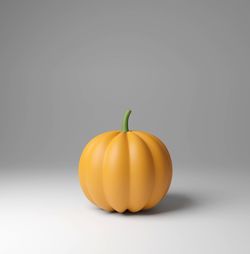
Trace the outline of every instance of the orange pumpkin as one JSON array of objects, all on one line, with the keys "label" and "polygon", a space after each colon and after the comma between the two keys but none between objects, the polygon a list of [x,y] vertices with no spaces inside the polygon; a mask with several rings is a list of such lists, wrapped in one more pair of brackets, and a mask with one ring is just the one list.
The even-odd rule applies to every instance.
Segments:
[{"label": "orange pumpkin", "polygon": [[127,210],[133,212],[137,212],[143,209],[148,209],[154,207],[162,199],[169,189],[172,177],[172,165],[169,153],[165,145],[156,137],[144,131],[130,131],[128,128],[128,121],[131,111],[127,110],[124,116],[121,131],[117,130],[106,132],[95,137],[88,143],[82,153],[79,163],[79,172],[80,184],[88,199],[97,206],[107,211],[115,211],[122,213]]}]

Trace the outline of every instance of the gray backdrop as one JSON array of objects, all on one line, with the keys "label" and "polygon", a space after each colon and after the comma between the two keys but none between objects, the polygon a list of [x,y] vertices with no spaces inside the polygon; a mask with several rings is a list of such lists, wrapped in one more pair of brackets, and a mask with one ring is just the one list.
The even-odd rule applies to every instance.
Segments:
[{"label": "gray backdrop", "polygon": [[130,121],[130,129],[143,129],[158,135],[169,147],[175,163],[183,165],[205,164],[230,166],[249,163],[250,135],[249,106],[250,78],[249,74],[250,58],[250,1],[60,1],[2,0],[0,4],[0,104],[0,160],[2,165],[38,165],[42,164],[77,165],[80,153],[87,141],[97,134],[109,130],[119,128],[123,112],[130,107],[133,111]]}]

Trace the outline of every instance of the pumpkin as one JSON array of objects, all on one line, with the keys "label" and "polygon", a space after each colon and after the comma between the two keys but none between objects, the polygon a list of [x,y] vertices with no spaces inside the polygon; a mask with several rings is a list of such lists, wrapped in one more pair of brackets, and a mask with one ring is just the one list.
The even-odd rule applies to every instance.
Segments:
[{"label": "pumpkin", "polygon": [[132,110],[127,110],[124,115],[121,131],[117,130],[106,132],[95,137],[88,143],[82,153],[79,163],[79,172],[80,184],[88,199],[97,206],[107,211],[115,211],[122,213],[128,210],[131,212],[137,212],[143,209],[148,209],[153,207],[160,202],[167,192],[171,183],[172,173],[172,162],[168,151],[165,145],[155,136],[144,131],[131,131],[128,127],[128,119]]}]

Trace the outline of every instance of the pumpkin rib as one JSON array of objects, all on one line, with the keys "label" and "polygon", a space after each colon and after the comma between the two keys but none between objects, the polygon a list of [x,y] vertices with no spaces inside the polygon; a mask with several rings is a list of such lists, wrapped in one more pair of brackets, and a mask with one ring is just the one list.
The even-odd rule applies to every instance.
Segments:
[{"label": "pumpkin rib", "polygon": [[[156,170],[157,170],[155,166],[154,171],[154,175],[155,177],[154,182],[155,180],[154,188],[147,202],[144,206],[143,208],[144,210],[149,208],[147,207],[150,206],[150,202],[153,197],[153,196],[155,189],[156,187],[157,189],[156,176]],[[145,135],[150,138],[148,134],[147,136],[148,133],[141,131],[136,131],[136,136],[137,134],[140,138],[144,140],[145,144],[147,144],[148,148],[149,147],[151,146],[147,143],[149,142],[145,140],[143,136]],[[152,139],[150,140],[153,141],[156,145],[160,145]],[[161,149],[162,149],[161,145],[160,148]],[[153,154],[152,150],[151,153]],[[154,163],[155,165],[155,162]]]},{"label": "pumpkin rib", "polygon": [[[86,152],[86,153],[89,152],[91,157],[91,152],[95,149],[99,142],[99,139],[105,135],[107,133],[102,133],[104,134],[101,134],[94,138],[91,142],[93,142],[92,145],[93,146],[90,146]],[[89,178],[88,180],[86,179],[85,183],[85,187],[87,190],[91,198],[91,200],[95,205],[99,206],[99,204],[100,203],[96,202],[96,199],[91,191],[89,191]],[[84,169],[84,168],[82,169],[87,171],[89,169]],[[87,179],[87,176],[86,177]]]},{"label": "pumpkin rib", "polygon": [[[137,134],[138,135],[145,138],[144,140],[147,144],[149,141],[157,147],[161,153],[161,157],[163,161],[163,166],[167,168],[169,163],[171,171],[170,174],[170,180],[172,177],[172,166],[171,161],[168,160],[169,156],[167,149],[166,149],[159,143],[155,137],[147,133],[148,132],[136,132]],[[164,197],[170,185],[171,181],[171,179],[168,185],[162,193],[155,194],[153,191],[151,198],[144,208],[144,209],[148,209],[154,206]],[[155,172],[161,168],[155,168],[156,171]],[[156,176],[156,180],[158,178],[160,178]],[[156,188],[160,186],[156,186],[154,187]],[[161,171],[165,171],[162,169],[161,169]],[[158,181],[157,185],[160,183]],[[157,189],[153,190],[155,191]],[[167,162],[166,160],[167,157]]]},{"label": "pumpkin rib", "polygon": [[131,174],[130,169],[131,171],[130,160],[130,151],[129,144],[128,135],[126,132],[126,144],[127,148],[128,162],[127,161],[128,167],[128,181],[127,185],[128,183],[127,200],[127,209],[125,210],[128,210],[130,201],[130,193],[131,195],[130,187],[131,183],[130,178]]},{"label": "pumpkin rib", "polygon": [[169,161],[171,165],[171,169],[172,167],[172,162],[170,154],[168,149],[166,145],[156,136],[152,134],[145,131],[143,131],[141,132],[146,134],[156,141],[162,148],[162,149],[167,151]]},{"label": "pumpkin rib", "polygon": [[[120,213],[123,213],[126,209],[120,208],[121,200],[123,200],[123,204],[125,199],[123,196],[123,199],[118,199],[115,196],[118,194],[113,189],[115,185],[117,186],[113,180],[111,180],[114,175],[114,172],[118,172],[116,169],[113,173],[109,173],[112,168],[114,169],[114,162],[112,162],[112,158],[113,158],[110,154],[110,152],[114,151],[114,147],[112,146],[116,146],[119,145],[115,142],[122,142],[124,141],[118,139],[122,137],[120,136],[126,136],[124,132],[120,132],[117,136],[113,138],[109,145],[108,149],[106,149],[103,165],[103,170],[105,178],[103,178],[105,196],[110,207],[114,210]],[[126,194],[126,199],[128,199],[128,197]],[[127,205],[123,205],[124,208]],[[122,147],[125,144],[123,143]],[[126,190],[128,187],[127,185]],[[120,155],[121,156],[122,152]],[[119,171],[119,166],[118,169]]]},{"label": "pumpkin rib", "polygon": [[[101,205],[99,201],[97,202],[100,207],[109,211],[112,211],[113,209],[107,201],[105,196],[103,184],[103,176],[102,178],[103,169],[102,171],[103,165],[103,158],[102,161],[100,164],[100,170],[99,174],[101,174],[100,176],[101,180],[100,183],[101,183],[102,195],[102,203],[105,203]],[[106,152],[108,146],[112,140],[112,139],[116,137],[119,133],[118,131],[107,131],[109,132],[105,132],[103,136],[100,136],[100,138],[107,138],[107,144],[105,144],[105,147],[104,152],[102,156],[104,158],[104,156]],[[105,137],[106,135],[110,135],[112,137]],[[102,142],[104,142],[103,139]],[[93,194],[92,196],[94,196]],[[109,139],[111,140],[108,140]],[[100,143],[100,140],[99,141]]]},{"label": "pumpkin rib", "polygon": [[153,139],[164,149],[166,149],[166,147],[164,143],[156,136],[146,131],[140,131],[140,132],[149,136]]},{"label": "pumpkin rib", "polygon": [[[92,151],[94,151],[99,143],[104,141],[101,139],[105,138],[106,135],[110,135],[110,136],[118,134],[117,131],[109,131],[104,133],[103,133],[94,138],[92,141],[89,141],[92,143],[90,147],[89,145],[87,152],[92,156]],[[86,188],[88,193],[90,196],[92,202],[98,206],[99,206],[104,209],[111,210],[110,208],[111,208],[107,201],[106,203],[104,199],[103,205],[100,205],[100,202],[97,200],[100,199],[96,197],[93,192],[89,190],[89,184],[90,184],[92,180],[88,179],[86,179],[85,184],[85,188]],[[90,169],[84,169],[84,168],[82,169],[87,171]],[[104,150],[106,151],[106,147]],[[102,162],[100,165],[102,166]],[[88,173],[86,176],[87,177]],[[112,140],[112,137],[111,138]]]},{"label": "pumpkin rib", "polygon": [[103,177],[103,171],[104,171],[103,169],[105,157],[107,152],[108,148],[112,142],[120,133],[121,132],[117,131],[116,135],[111,138],[108,143],[105,149],[105,151],[103,155],[101,170],[101,174],[102,182],[101,180],[102,186],[102,188],[104,200],[108,207],[109,206],[111,209],[108,211],[114,211],[114,209],[109,203],[106,196],[104,188]]},{"label": "pumpkin rib", "polygon": [[[172,168],[173,166],[171,157],[168,149],[166,145],[156,136],[150,133],[148,133],[144,131],[142,131],[146,134],[147,134],[153,139],[157,142],[159,143],[159,145],[164,149],[162,150],[166,150],[167,152],[168,161],[169,161],[171,169],[171,178],[172,176]],[[166,193],[168,190],[167,188],[167,190]]]},{"label": "pumpkin rib", "polygon": [[154,180],[153,187],[151,190],[151,194],[149,195],[147,200],[144,205],[140,210],[143,210],[144,208],[148,203],[152,196],[154,189],[156,185],[156,179],[155,164],[155,160],[152,152],[150,147],[146,141],[137,133],[133,131],[134,136],[135,134],[144,144],[146,148],[147,146],[148,151],[149,151],[153,166],[153,170],[154,174],[153,172],[154,177],[153,182]]},{"label": "pumpkin rib", "polygon": [[126,131],[125,133],[125,142],[127,149],[126,147],[127,153],[126,151],[127,155],[127,167],[128,167],[127,169],[128,173],[127,188],[127,200],[126,209],[123,211],[119,211],[117,212],[121,213],[125,212],[128,208],[129,202],[130,190],[129,192],[130,188],[130,162],[129,149],[128,136]]},{"label": "pumpkin rib", "polygon": [[172,162],[169,151],[165,144],[156,136],[148,132],[144,131],[140,131],[141,133],[146,135],[148,136],[158,144],[159,144],[163,151],[167,150],[165,151],[167,151],[168,159],[171,165],[171,169],[172,167]]}]

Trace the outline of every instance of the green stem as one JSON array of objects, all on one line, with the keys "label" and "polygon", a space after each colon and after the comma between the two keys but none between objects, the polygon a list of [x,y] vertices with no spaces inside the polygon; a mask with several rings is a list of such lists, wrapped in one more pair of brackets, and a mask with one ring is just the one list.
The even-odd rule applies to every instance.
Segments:
[{"label": "green stem", "polygon": [[129,131],[128,124],[129,117],[132,111],[131,110],[127,110],[124,114],[122,124],[122,128],[120,129],[124,132],[125,132]]}]

